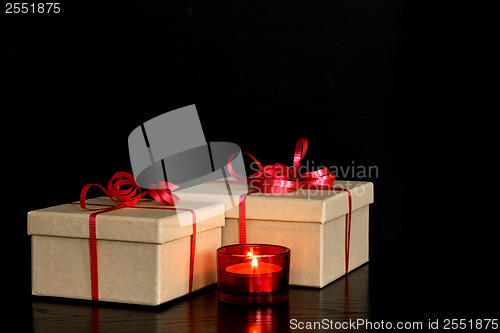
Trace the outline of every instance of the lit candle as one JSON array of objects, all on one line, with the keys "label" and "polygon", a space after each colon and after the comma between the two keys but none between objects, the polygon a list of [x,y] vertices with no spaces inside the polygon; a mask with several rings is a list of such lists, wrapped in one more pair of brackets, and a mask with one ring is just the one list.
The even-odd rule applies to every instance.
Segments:
[{"label": "lit candle", "polygon": [[236,264],[226,267],[228,289],[234,293],[266,293],[276,291],[280,289],[282,274],[282,269],[279,265],[263,262],[259,263],[258,256],[254,256],[252,252],[247,253],[248,262]]},{"label": "lit candle", "polygon": [[223,247],[218,249],[217,253],[218,267],[218,281],[219,299],[226,302],[244,304],[266,304],[282,302],[288,299],[288,287],[290,256],[290,250],[283,246],[262,244],[237,244]]}]

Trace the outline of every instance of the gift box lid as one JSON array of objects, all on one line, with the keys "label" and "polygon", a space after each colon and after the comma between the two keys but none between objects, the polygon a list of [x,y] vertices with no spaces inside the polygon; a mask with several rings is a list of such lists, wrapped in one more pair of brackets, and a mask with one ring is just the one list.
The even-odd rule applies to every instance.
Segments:
[{"label": "gift box lid", "polygon": [[[182,209],[189,209],[195,212],[197,232],[224,226],[224,205],[215,203],[179,201],[175,206],[165,206],[153,200],[143,200],[132,207],[122,208],[96,215],[96,239],[103,239],[160,244],[193,234],[193,217],[191,211]],[[28,212],[28,234],[80,238],[89,238],[89,215],[94,212],[80,208],[79,202],[74,202]],[[87,208],[105,208],[117,205],[105,196],[86,200]]]},{"label": "gift box lid", "polygon": [[[276,194],[266,193],[250,193],[246,199],[246,218],[250,219],[325,223],[348,213],[349,208],[348,201],[348,193],[339,189],[348,189],[351,193],[353,211],[373,202],[373,183],[360,181],[338,180],[333,184],[336,189],[323,190],[313,189],[300,189],[287,193]],[[239,206],[233,202],[229,202],[227,196],[223,196],[226,190],[223,182],[210,184],[210,195],[205,191],[207,184],[182,190],[175,193],[183,200],[202,200],[222,203],[233,208],[226,211],[225,218],[239,218]],[[246,186],[244,183],[238,186]]]}]

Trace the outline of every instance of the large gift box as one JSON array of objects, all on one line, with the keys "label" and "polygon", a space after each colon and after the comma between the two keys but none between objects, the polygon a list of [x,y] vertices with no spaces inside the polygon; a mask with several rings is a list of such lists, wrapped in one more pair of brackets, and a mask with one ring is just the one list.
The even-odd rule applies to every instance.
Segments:
[{"label": "large gift box", "polygon": [[[332,189],[299,189],[286,193],[252,193],[242,196],[239,204],[226,195],[226,184],[222,181],[190,188],[177,193],[182,200],[192,200],[220,202],[231,208],[226,211],[226,224],[222,231],[222,245],[240,243],[240,232],[245,233],[241,228],[246,228],[246,243],[264,243],[282,245],[291,249],[290,284],[295,285],[321,288],[368,261],[369,257],[369,206],[373,201],[373,186],[372,182],[348,181],[335,181]],[[207,185],[211,194],[207,196],[206,192]],[[238,186],[247,187],[246,183]],[[253,190],[249,186],[248,193]],[[349,203],[351,195],[351,208]]]},{"label": "large gift box", "polygon": [[[89,245],[89,219],[93,211],[82,209],[78,203],[71,203],[28,212],[28,229],[32,242],[32,292],[36,295],[65,297],[150,305],[157,305],[202,288],[216,282],[216,250],[221,244],[221,228],[224,224],[224,208],[222,204],[210,204],[199,202],[179,202],[174,206],[166,206],[152,200],[144,199],[132,207],[125,207],[99,213],[96,217],[96,253],[95,264],[91,263],[92,252]],[[88,208],[103,209],[117,205],[105,196],[86,201]]]}]

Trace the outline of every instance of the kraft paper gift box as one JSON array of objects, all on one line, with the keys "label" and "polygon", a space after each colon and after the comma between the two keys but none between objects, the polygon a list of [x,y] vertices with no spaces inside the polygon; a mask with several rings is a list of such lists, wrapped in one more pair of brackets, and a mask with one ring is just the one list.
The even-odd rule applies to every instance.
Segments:
[{"label": "kraft paper gift box", "polygon": [[[164,206],[152,200],[145,200],[132,207],[123,208],[99,214],[96,220],[97,255],[99,300],[148,305],[157,305],[189,293],[190,261],[193,217],[190,211],[162,209],[166,207],[175,208],[189,207],[196,215],[196,235],[193,280],[192,291],[197,290],[216,282],[216,250],[221,244],[221,228],[224,224],[224,208],[222,204],[193,203],[179,202],[174,206]],[[81,208],[77,202],[28,212],[28,232],[31,236],[32,252],[32,293],[36,295],[88,299],[92,299],[89,240],[89,216],[92,212]],[[115,205],[107,196],[87,200],[88,208],[101,208],[96,205]],[[153,209],[146,207],[158,207]]]},{"label": "kraft paper gift box", "polygon": [[[275,194],[265,193],[251,193],[246,198],[246,223],[247,243],[264,243],[282,245],[291,249],[290,277],[290,285],[314,287],[322,288],[345,274],[347,230],[347,215],[349,211],[348,193],[340,190],[299,189],[288,193]],[[373,186],[372,182],[348,181],[335,181],[334,187],[350,190],[352,198],[351,227],[350,231],[348,272],[369,261],[369,206],[373,201]],[[229,201],[230,197],[225,196],[225,184],[221,183],[209,184],[211,195],[204,194],[202,185],[181,191],[177,193],[182,200],[194,200],[220,202],[231,208],[225,212],[226,223],[222,230],[222,244],[226,245],[239,243],[239,207],[237,202]]]}]

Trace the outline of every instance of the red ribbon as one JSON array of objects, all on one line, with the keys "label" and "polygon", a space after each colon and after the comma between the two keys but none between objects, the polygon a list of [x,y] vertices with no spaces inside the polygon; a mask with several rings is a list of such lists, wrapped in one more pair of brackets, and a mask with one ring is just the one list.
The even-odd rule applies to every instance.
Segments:
[{"label": "red ribbon", "polygon": [[244,153],[254,161],[259,169],[259,171],[255,173],[249,178],[239,175],[233,170],[231,162],[237,155],[237,153],[231,156],[228,163],[228,170],[233,177],[238,180],[246,180],[257,192],[272,193],[286,193],[301,188],[306,189],[310,188],[323,189],[332,188],[335,179],[335,175],[330,173],[327,167],[311,172],[307,172],[300,174],[300,162],[304,157],[307,151],[308,143],[306,139],[300,138],[296,144],[292,168],[286,166],[282,164],[277,163],[273,165],[268,165],[264,167],[254,156],[248,153]]},{"label": "red ribbon", "polygon": [[[89,239],[92,300],[99,300],[98,275],[98,269],[96,241],[96,215],[127,207],[133,208],[152,209],[182,210],[191,212],[193,219],[193,230],[190,259],[189,288],[189,293],[193,292],[192,291],[194,266],[194,261],[196,238],[196,216],[193,210],[188,209],[165,207],[134,207],[147,193],[156,201],[166,206],[171,205],[175,205],[179,199],[172,191],[179,187],[175,185],[164,181],[143,193],[132,175],[126,172],[116,172],[109,180],[107,184],[107,189],[98,184],[88,184],[83,187],[80,197],[80,208],[95,212],[90,214],[89,219]],[[108,208],[91,209],[87,207],[86,200],[87,191],[93,186],[98,186],[116,205],[110,205],[90,204],[91,205],[104,206]]]},{"label": "red ribbon", "polygon": [[301,138],[296,142],[292,168],[286,166],[278,163],[271,165],[263,166],[255,157],[248,153],[244,153],[254,161],[259,169],[252,177],[247,177],[237,174],[232,167],[231,161],[239,154],[237,153],[233,154],[229,159],[228,164],[229,173],[236,179],[240,181],[246,181],[255,190],[247,194],[240,196],[239,219],[240,243],[246,244],[246,199],[248,195],[255,192],[274,193],[287,193],[299,189],[329,189],[345,191],[348,195],[348,204],[349,210],[346,218],[345,243],[345,272],[347,275],[349,264],[350,238],[351,224],[352,200],[350,191],[341,187],[334,187],[335,175],[331,173],[327,167],[311,172],[307,172],[300,174],[300,163],[307,151],[308,143],[306,139]]}]

